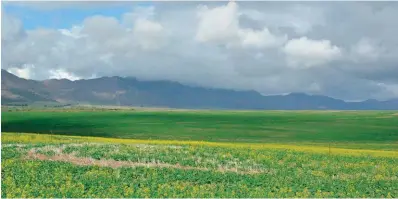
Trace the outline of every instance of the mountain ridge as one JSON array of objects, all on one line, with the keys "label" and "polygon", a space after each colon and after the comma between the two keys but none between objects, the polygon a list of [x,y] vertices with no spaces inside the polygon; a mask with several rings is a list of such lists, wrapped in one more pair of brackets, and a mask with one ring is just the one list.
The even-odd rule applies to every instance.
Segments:
[{"label": "mountain ridge", "polygon": [[20,78],[2,69],[1,71],[2,81],[2,104],[6,104],[18,102],[31,103],[38,101],[68,103],[87,103],[101,105],[137,106],[154,107],[185,108],[202,109],[200,108],[213,109],[254,109],[277,110],[376,110],[398,110],[398,99],[382,101],[370,99],[359,102],[347,102],[343,100],[321,95],[312,95],[296,92],[285,95],[279,95],[265,96],[253,90],[241,91],[217,88],[207,88],[196,86],[185,85],[178,82],[162,80],[163,81],[141,81],[133,77],[108,76],[97,78],[76,80],[72,81],[68,79],[50,79],[39,81]]}]

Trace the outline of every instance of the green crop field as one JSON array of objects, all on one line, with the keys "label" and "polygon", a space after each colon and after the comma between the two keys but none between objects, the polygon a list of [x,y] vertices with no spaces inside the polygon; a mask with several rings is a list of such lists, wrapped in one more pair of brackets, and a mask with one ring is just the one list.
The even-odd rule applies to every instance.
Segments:
[{"label": "green crop field", "polygon": [[117,197],[253,197],[398,197],[398,112],[378,111],[167,111],[120,110],[116,111],[80,111],[72,110],[65,111],[47,110],[2,112],[2,197],[14,198],[41,197],[88,197],[92,198]]},{"label": "green crop field", "polygon": [[224,142],[318,142],[327,142],[388,143],[398,141],[398,112],[364,111],[341,112],[313,111],[231,111],[155,111],[148,112],[142,111],[116,111],[64,112],[60,111],[48,112],[35,111],[30,112],[2,112],[2,131],[7,132],[21,132],[70,135],[144,139],[189,140],[198,140]]}]

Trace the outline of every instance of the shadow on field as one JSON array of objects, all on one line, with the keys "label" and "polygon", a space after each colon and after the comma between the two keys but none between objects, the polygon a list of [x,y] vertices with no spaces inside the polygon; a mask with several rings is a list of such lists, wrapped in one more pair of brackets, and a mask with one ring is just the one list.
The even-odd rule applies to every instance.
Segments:
[{"label": "shadow on field", "polygon": [[44,118],[37,118],[25,120],[17,120],[2,122],[1,124],[2,132],[16,132],[29,133],[48,134],[69,135],[90,136],[107,137],[111,137],[110,132],[101,132],[95,124],[90,123],[85,120],[71,120],[67,118],[61,118],[57,117],[55,118],[48,117]]}]

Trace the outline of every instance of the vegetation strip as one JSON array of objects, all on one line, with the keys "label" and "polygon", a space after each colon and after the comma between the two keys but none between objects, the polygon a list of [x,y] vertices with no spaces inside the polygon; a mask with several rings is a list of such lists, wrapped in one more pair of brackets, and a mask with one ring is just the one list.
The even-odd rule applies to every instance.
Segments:
[{"label": "vegetation strip", "polygon": [[222,172],[220,173],[231,172],[241,174],[253,174],[264,173],[263,171],[255,170],[251,170],[247,172],[243,171],[238,171],[237,169],[225,168],[221,167],[215,170],[212,170],[208,168],[200,167],[183,166],[178,164],[174,165],[165,163],[153,162],[149,163],[137,162],[126,161],[106,160],[102,159],[100,160],[96,160],[92,158],[87,158],[77,157],[72,154],[67,154],[59,153],[52,156],[45,156],[47,155],[37,153],[35,147],[28,152],[28,153],[25,159],[30,160],[35,160],[54,161],[71,163],[76,165],[83,166],[95,166],[116,168],[125,167],[147,167],[166,168],[170,168],[186,170],[212,171]]},{"label": "vegetation strip", "polygon": [[86,143],[97,143],[130,144],[150,144],[173,145],[184,145],[207,146],[218,147],[237,148],[266,149],[273,149],[290,150],[306,152],[319,153],[334,155],[367,156],[365,155],[380,157],[398,157],[398,151],[369,150],[367,149],[350,149],[329,147],[297,145],[279,144],[274,144],[270,143],[265,144],[251,143],[235,143],[196,141],[159,140],[148,140],[130,139],[108,138],[78,136],[66,136],[42,134],[20,133],[2,133],[2,138],[3,142],[33,143]]}]

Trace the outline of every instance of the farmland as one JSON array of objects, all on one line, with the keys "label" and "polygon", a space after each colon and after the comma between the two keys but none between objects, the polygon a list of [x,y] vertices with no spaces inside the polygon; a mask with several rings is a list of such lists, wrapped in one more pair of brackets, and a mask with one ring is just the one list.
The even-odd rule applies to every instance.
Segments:
[{"label": "farmland", "polygon": [[2,112],[2,132],[18,132],[71,135],[141,139],[180,140],[191,140],[225,142],[272,143],[302,143],[306,142],[323,144],[331,142],[340,143],[367,143],[388,144],[398,140],[398,116],[396,112],[366,111],[329,112],[325,111],[131,111],[127,110],[113,111],[55,111],[49,112],[41,111],[19,112]]},{"label": "farmland", "polygon": [[2,112],[2,139],[2,197],[185,197],[398,197],[398,116],[396,112],[366,111],[362,112],[350,111],[345,112],[309,111],[145,111],[128,110],[107,111],[40,111]]}]

